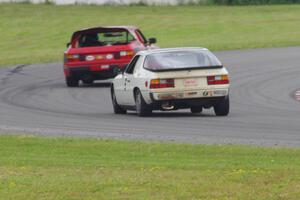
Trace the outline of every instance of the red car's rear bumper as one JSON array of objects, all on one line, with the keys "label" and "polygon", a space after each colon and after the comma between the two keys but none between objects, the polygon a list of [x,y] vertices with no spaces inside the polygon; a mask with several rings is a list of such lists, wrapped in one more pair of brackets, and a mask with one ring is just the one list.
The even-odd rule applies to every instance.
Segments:
[{"label": "red car's rear bumper", "polygon": [[86,76],[93,76],[91,77],[95,80],[99,80],[111,78],[115,77],[117,75],[117,71],[119,71],[115,69],[118,68],[122,70],[124,70],[124,69],[128,63],[129,62],[121,62],[123,63],[111,64],[97,64],[82,66],[84,65],[78,66],[72,66],[64,65],[64,72],[65,76],[71,76],[75,77],[79,79],[82,79]]}]

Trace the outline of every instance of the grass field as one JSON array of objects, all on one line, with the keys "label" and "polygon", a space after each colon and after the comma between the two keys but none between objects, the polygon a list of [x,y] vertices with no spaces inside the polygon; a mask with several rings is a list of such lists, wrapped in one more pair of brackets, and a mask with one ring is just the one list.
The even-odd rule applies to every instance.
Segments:
[{"label": "grass field", "polygon": [[162,47],[189,46],[203,46],[215,50],[240,49],[247,48],[270,47],[300,45],[300,5],[253,6],[235,6],[231,7],[227,6],[194,6],[156,7],[134,6],[127,7],[107,6],[65,6],[43,5],[19,4],[0,4],[0,25],[1,29],[0,40],[0,66],[16,64],[23,64],[56,61],[61,61],[66,42],[68,42],[73,31],[86,27],[110,25],[136,25],[142,29],[146,36],[154,36],[158,38],[158,45]]},{"label": "grass field", "polygon": [[0,199],[7,200],[60,199],[139,199],[143,200],[152,199],[178,199],[182,200],[203,199],[296,199],[300,199],[300,149],[267,148],[224,145],[220,146],[214,145],[196,145],[161,143],[126,142],[88,139],[56,138],[48,138],[28,136],[2,136],[0,138]]}]

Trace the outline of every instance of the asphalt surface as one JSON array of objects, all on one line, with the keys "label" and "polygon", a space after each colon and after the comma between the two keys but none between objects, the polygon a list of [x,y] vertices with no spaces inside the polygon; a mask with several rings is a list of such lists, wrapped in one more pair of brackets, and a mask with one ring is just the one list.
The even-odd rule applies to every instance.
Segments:
[{"label": "asphalt surface", "polygon": [[155,112],[152,117],[139,118],[133,111],[126,115],[114,115],[110,99],[109,84],[98,83],[92,86],[82,86],[78,88],[69,88],[65,86],[62,68],[62,63],[17,66],[13,67],[0,69],[0,133],[30,133],[46,135],[64,135],[90,137],[112,138],[130,140],[173,141],[180,142],[214,144],[240,144],[294,146],[300,146],[300,102],[294,99],[294,93],[300,86],[300,47],[290,47],[288,48],[262,49],[220,52],[216,53],[230,72],[231,78],[231,111],[228,117],[216,117],[212,109],[204,110],[202,114],[192,114],[187,110],[183,110],[168,112]]}]

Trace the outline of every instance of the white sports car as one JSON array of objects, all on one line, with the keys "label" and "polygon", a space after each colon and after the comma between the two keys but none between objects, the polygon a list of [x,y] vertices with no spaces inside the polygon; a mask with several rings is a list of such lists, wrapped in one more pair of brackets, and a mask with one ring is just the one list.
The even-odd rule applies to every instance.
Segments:
[{"label": "white sports car", "polygon": [[167,48],[165,49],[160,49],[141,51],[133,58],[124,71],[114,78],[111,87],[111,94],[114,112],[117,114],[124,114],[129,110],[135,110],[139,116],[146,116],[151,115],[152,110],[161,110],[165,111],[190,108],[192,113],[201,113],[203,108],[209,108],[213,107],[216,115],[221,116],[226,116],[229,112],[229,81],[228,72],[215,55],[205,48]]}]

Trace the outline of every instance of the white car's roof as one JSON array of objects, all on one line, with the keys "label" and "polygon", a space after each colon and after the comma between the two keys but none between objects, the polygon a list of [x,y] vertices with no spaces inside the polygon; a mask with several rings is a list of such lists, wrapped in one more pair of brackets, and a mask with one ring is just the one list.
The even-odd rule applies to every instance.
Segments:
[{"label": "white car's roof", "polygon": [[180,51],[184,50],[182,51],[187,51],[204,50],[208,50],[208,49],[200,47],[179,47],[177,48],[166,48],[152,49],[144,50],[139,52],[138,54],[141,55],[147,55],[155,53],[162,53],[169,52]]}]

